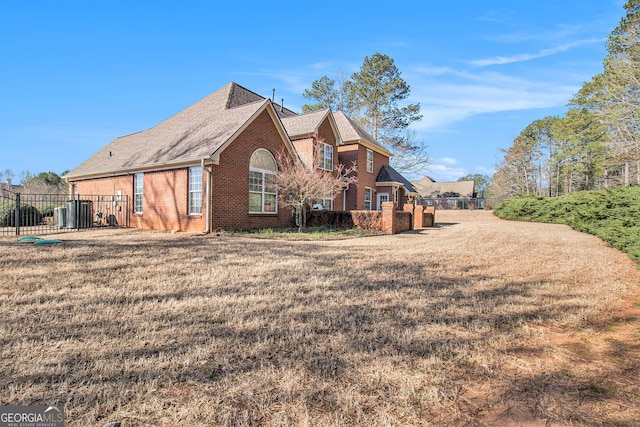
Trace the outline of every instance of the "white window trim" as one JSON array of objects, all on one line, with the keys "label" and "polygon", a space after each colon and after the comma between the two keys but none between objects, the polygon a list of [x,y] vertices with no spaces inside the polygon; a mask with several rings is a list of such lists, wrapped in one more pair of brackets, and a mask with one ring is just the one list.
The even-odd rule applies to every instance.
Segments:
[{"label": "white window trim", "polygon": [[[134,214],[142,214],[144,210],[144,173],[136,173],[134,176]],[[140,182],[142,183],[139,193],[138,183]],[[139,210],[138,207],[138,195],[140,198]]]},{"label": "white window trim", "polygon": [[[373,150],[367,148],[366,155],[366,171],[370,173],[373,173],[374,167],[374,154]],[[370,156],[370,160],[369,162],[369,158]]]},{"label": "white window trim", "polygon": [[[333,171],[334,150],[332,145],[320,142],[318,148],[321,153],[320,163],[317,168],[328,171]],[[326,158],[326,148],[329,148],[330,154],[330,158]],[[327,167],[327,161],[331,162],[330,163],[330,168]]]},{"label": "white window trim", "polygon": [[[278,215],[278,193],[276,188],[274,192],[266,191],[265,185],[266,179],[266,175],[273,175],[273,181],[277,183],[277,163],[274,157],[273,159],[276,166],[276,171],[274,171],[258,168],[253,167],[249,166],[249,177],[252,172],[262,173],[261,186],[261,191],[256,191],[249,189],[249,194],[261,194],[261,211],[252,211],[249,205],[249,214],[255,214]],[[275,202],[274,211],[265,211],[265,195],[275,195]],[[273,155],[270,151],[261,148],[255,151],[263,150],[268,152],[273,158]]]},{"label": "white window trim", "polygon": [[[325,210],[327,210],[332,211],[334,206],[334,197],[331,195],[328,196],[330,197],[325,197],[321,199],[318,200],[318,202],[322,204]],[[328,207],[326,207],[327,201],[328,203]]]},{"label": "white window trim", "polygon": [[[368,210],[372,210],[373,188],[365,187],[364,194],[364,210]],[[370,195],[369,200],[369,208],[367,209],[367,190],[368,190]]]},{"label": "white window trim", "polygon": [[[203,195],[202,180],[203,174],[202,167],[199,166],[195,167],[190,167],[188,170],[188,185],[188,215],[202,215],[203,203]],[[195,170],[199,170],[200,184],[200,190],[192,190],[192,184],[193,180],[192,173]],[[200,212],[192,212],[192,202],[197,194],[200,201]]]}]

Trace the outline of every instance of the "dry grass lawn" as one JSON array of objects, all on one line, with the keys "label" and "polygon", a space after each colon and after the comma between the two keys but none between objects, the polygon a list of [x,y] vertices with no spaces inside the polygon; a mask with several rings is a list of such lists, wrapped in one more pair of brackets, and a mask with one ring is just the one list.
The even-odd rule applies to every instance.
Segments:
[{"label": "dry grass lawn", "polygon": [[123,426],[187,426],[264,425],[268,426],[553,425],[638,425],[640,413],[640,345],[639,270],[625,255],[604,245],[601,241],[563,226],[503,221],[484,211],[437,212],[438,228],[391,236],[315,242],[252,239],[248,237],[208,237],[123,230],[81,232],[63,235],[64,245],[39,247],[17,243],[15,238],[0,238],[0,405],[65,404],[68,426],[100,426],[119,419]]}]

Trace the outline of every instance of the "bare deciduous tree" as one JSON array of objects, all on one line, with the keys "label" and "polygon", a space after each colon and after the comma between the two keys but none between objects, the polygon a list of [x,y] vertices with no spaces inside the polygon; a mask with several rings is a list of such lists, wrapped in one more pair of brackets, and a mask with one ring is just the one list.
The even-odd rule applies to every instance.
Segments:
[{"label": "bare deciduous tree", "polygon": [[309,210],[316,201],[335,197],[345,186],[357,182],[355,162],[349,168],[341,164],[333,171],[329,171],[318,168],[321,158],[320,151],[314,148],[314,164],[306,164],[296,156],[292,157],[290,153],[286,151],[279,152],[277,156],[278,168],[277,182],[275,184],[279,193],[281,206],[294,208],[299,232],[306,227],[307,215]]}]

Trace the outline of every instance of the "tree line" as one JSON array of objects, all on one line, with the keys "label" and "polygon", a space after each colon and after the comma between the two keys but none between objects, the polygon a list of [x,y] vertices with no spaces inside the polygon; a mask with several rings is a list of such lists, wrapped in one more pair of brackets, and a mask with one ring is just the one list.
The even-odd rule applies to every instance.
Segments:
[{"label": "tree line", "polygon": [[502,150],[503,157],[497,167],[488,191],[494,204],[521,195],[534,195],[555,196],[568,194],[576,191],[609,188],[640,184],[640,0],[629,0],[624,4],[625,15],[607,39],[607,54],[603,62],[603,71],[584,84],[571,100],[564,116],[550,116],[533,121],[514,139],[510,147]]}]

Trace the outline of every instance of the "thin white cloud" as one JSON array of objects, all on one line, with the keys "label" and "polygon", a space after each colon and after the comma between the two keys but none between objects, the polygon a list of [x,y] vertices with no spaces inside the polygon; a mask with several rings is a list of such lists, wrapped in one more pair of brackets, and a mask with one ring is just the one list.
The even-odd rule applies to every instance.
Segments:
[{"label": "thin white cloud", "polygon": [[406,72],[407,81],[411,81],[411,102],[420,102],[423,119],[412,127],[417,131],[438,131],[454,132],[455,128],[452,124],[477,115],[513,111],[559,107],[564,106],[580,88],[575,82],[587,80],[588,76],[580,78],[571,71],[554,71],[552,80],[545,73],[536,73],[529,76],[523,75],[510,75],[486,69],[474,72],[463,69],[417,64]]},{"label": "thin white cloud", "polygon": [[458,160],[454,158],[448,157],[442,157],[444,158],[436,159],[435,163],[440,163],[444,165],[453,165],[458,163]]},{"label": "thin white cloud", "polygon": [[444,181],[455,181],[461,177],[466,175],[469,173],[466,168],[460,167],[451,167],[450,165],[435,163],[427,167],[426,174],[437,181],[443,182]]},{"label": "thin white cloud", "polygon": [[474,60],[469,61],[470,64],[481,67],[506,64],[527,61],[553,55],[567,51],[575,47],[583,45],[603,42],[603,39],[586,39],[564,44],[548,49],[544,49],[536,53],[527,53],[510,56],[498,56],[490,58]]},{"label": "thin white cloud", "polygon": [[521,22],[514,25],[522,30],[514,33],[497,34],[484,36],[484,38],[491,41],[506,43],[518,43],[535,41],[554,42],[572,37],[576,37],[581,34],[593,34],[595,28],[598,24],[570,25],[559,25],[553,28],[540,28],[528,27],[524,30],[521,28],[526,27],[526,23]]},{"label": "thin white cloud", "polygon": [[494,81],[483,85],[472,82],[462,82],[458,84],[446,83],[426,83],[413,86],[414,100],[420,102],[423,119],[415,125],[416,130],[442,129],[456,122],[475,115],[482,114],[553,107],[564,105],[578,89],[578,87],[530,82],[523,82],[516,84],[506,82]]},{"label": "thin white cloud", "polygon": [[322,70],[329,69],[332,65],[332,63],[328,62],[318,62],[311,64],[307,67],[313,70]]},{"label": "thin white cloud", "polygon": [[507,23],[511,24],[515,22],[513,18],[515,14],[513,10],[490,10],[481,15],[477,19],[481,21],[485,21],[497,23]]}]

